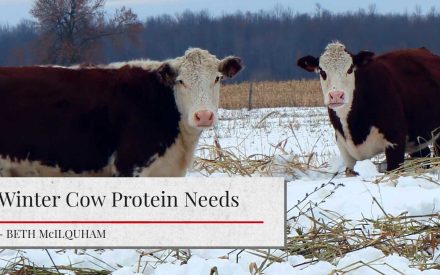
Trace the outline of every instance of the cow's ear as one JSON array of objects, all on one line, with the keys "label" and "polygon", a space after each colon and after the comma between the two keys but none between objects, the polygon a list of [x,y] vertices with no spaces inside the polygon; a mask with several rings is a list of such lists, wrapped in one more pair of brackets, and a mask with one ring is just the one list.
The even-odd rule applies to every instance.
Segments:
[{"label": "cow's ear", "polygon": [[238,72],[242,70],[244,66],[243,65],[242,61],[239,57],[229,56],[220,61],[219,68],[219,72],[220,72],[225,76],[231,78],[235,76]]},{"label": "cow's ear", "polygon": [[375,53],[368,51],[361,51],[357,54],[352,56],[353,58],[353,64],[358,67],[362,67],[367,65],[372,61],[375,54]]},{"label": "cow's ear", "polygon": [[308,55],[298,59],[297,63],[297,67],[298,66],[307,71],[312,72],[316,71],[316,70],[319,66],[319,62],[318,58],[315,57],[310,55]]},{"label": "cow's ear", "polygon": [[170,86],[174,86],[175,81],[177,76],[177,73],[175,69],[171,67],[171,66],[169,63],[165,63],[158,67],[157,72],[159,76],[161,82],[166,85]]}]

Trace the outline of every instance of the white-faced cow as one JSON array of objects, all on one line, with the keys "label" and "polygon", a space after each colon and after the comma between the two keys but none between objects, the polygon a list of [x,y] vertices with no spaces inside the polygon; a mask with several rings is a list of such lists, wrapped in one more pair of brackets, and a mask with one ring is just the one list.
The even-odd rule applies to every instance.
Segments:
[{"label": "white-faced cow", "polygon": [[220,81],[223,76],[232,77],[243,68],[238,57],[228,57],[221,60],[202,49],[190,49],[182,57],[162,62],[148,62],[156,66],[140,66],[133,64],[111,68],[97,67],[14,67],[0,68],[0,122],[5,130],[0,137],[0,171],[3,176],[152,176],[183,176],[192,162],[194,152],[202,130],[213,126],[216,121],[219,98]]},{"label": "white-faced cow", "polygon": [[428,145],[434,141],[438,150],[440,146],[438,140],[440,129],[440,57],[423,48],[417,49],[400,50],[377,56],[370,52],[362,51],[355,55],[347,51],[344,45],[338,42],[328,44],[321,57],[306,56],[298,60],[298,66],[308,71],[319,73],[324,100],[332,124],[335,129],[337,144],[347,168],[353,169],[356,161],[370,158],[385,151],[388,171],[393,170],[403,163],[405,151],[409,153],[414,157],[429,156],[430,152]]}]

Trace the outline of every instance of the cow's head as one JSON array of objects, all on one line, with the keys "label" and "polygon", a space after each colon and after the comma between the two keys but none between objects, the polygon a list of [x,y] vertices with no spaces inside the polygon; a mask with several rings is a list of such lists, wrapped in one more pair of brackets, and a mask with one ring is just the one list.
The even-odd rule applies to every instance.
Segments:
[{"label": "cow's head", "polygon": [[241,70],[243,66],[240,58],[231,56],[225,58],[221,60],[218,59],[207,51],[195,48],[186,51],[184,56],[176,59],[171,65],[177,70],[177,76],[175,81],[174,90],[177,107],[182,115],[182,119],[191,127],[201,129],[212,127],[216,122],[218,115],[220,83],[224,77],[231,78]]},{"label": "cow's head", "polygon": [[366,51],[362,51],[355,55],[354,55],[347,51],[344,45],[338,42],[334,42],[327,45],[322,55],[318,58],[310,55],[300,58],[297,63],[298,66],[310,72],[316,72],[320,74],[320,78],[322,90],[324,97],[324,102],[326,106],[333,109],[337,109],[341,108],[352,101],[355,87],[355,71],[357,68],[365,66],[372,61],[374,53]]}]

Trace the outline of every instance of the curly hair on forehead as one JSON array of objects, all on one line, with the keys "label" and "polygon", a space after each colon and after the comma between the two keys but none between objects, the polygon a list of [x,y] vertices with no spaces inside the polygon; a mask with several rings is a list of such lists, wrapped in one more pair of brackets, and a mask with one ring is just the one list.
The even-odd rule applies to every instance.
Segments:
[{"label": "curly hair on forehead", "polygon": [[342,58],[344,58],[345,59],[347,55],[351,55],[350,54],[346,49],[345,45],[337,41],[335,42],[333,42],[327,45],[321,57],[325,57],[327,59],[338,60]]},{"label": "curly hair on forehead", "polygon": [[350,53],[346,49],[345,45],[344,45],[338,41],[336,41],[327,45],[323,53],[319,59],[320,66],[331,67],[335,69],[339,68],[343,68],[351,66],[352,62],[352,57]]},{"label": "curly hair on forehead", "polygon": [[206,50],[205,50],[198,48],[189,48],[189,49],[185,51],[183,58],[186,61],[196,64],[200,64],[208,62],[217,61],[217,58]]}]

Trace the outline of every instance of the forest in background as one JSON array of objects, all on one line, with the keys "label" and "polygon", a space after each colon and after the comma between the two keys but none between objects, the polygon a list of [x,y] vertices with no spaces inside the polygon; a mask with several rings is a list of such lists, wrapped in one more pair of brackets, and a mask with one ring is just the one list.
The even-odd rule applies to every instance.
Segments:
[{"label": "forest in background", "polygon": [[[206,49],[219,57],[233,54],[242,57],[246,68],[235,81],[285,80],[315,77],[296,67],[296,60],[305,54],[319,55],[327,43],[336,40],[343,42],[350,51],[369,50],[379,54],[394,49],[423,46],[440,55],[440,13],[433,8],[428,13],[422,13],[420,8],[416,7],[414,11],[403,14],[379,14],[374,5],[366,10],[334,14],[317,5],[315,14],[298,13],[290,8],[278,6],[269,11],[261,11],[256,13],[242,12],[213,16],[206,11],[198,12],[187,11],[180,14],[155,16],[140,20],[140,26],[135,33],[122,34],[115,38],[103,36],[100,42],[101,46],[91,55],[85,56],[79,61],[86,63],[104,63],[138,58],[163,59],[179,56],[189,47],[198,47]],[[35,21],[25,20],[15,26],[0,25],[0,66],[17,66],[44,63],[41,52],[41,33]]]}]

